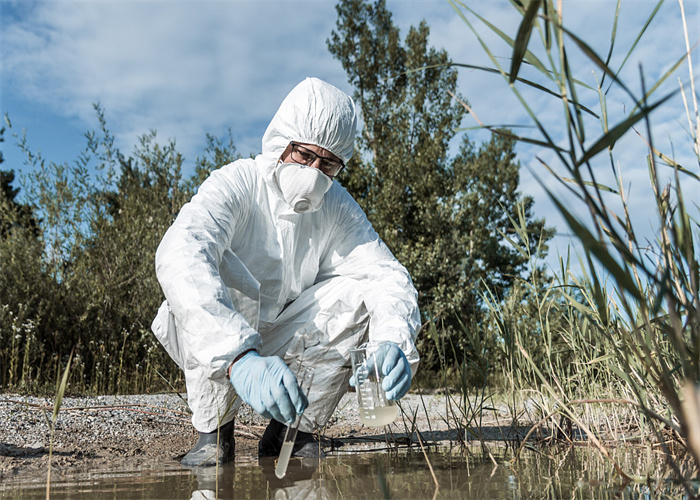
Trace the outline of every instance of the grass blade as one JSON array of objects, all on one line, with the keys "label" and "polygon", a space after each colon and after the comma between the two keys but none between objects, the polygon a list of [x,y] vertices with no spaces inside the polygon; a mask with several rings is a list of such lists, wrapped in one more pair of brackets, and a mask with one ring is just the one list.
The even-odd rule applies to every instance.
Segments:
[{"label": "grass blade", "polygon": [[[633,54],[636,47],[648,27],[665,0],[659,0],[659,1],[650,15],[647,19],[644,25],[640,31],[625,57],[619,67],[615,73],[615,80],[617,80],[617,77],[623,68],[630,56]],[[615,25],[617,23],[617,11],[616,13]],[[610,90],[609,86],[606,92]],[[601,87],[603,82],[601,80]]]},{"label": "grass blade", "polygon": [[634,279],[613,258],[607,250],[604,244],[594,237],[592,233],[571,214],[566,208],[549,190],[545,189],[551,199],[565,219],[571,229],[583,245],[587,252],[591,252],[603,266],[615,279],[622,289],[628,292],[637,300],[641,302],[643,298],[641,291],[637,288]]},{"label": "grass blade", "polygon": [[[608,54],[605,61],[606,66],[609,65],[613,54],[613,50],[615,45],[616,36],[620,10],[621,0],[618,0],[617,3],[611,35],[610,45],[609,49]],[[605,75],[603,75],[600,84],[601,88],[605,80]]]},{"label": "grass blade", "polygon": [[521,65],[526,53],[530,38],[536,19],[537,13],[542,3],[542,0],[530,0],[525,12],[517,34],[514,43],[510,74],[509,83],[514,83],[517,77]]},{"label": "grass blade", "polygon": [[54,408],[50,423],[50,437],[48,463],[46,490],[46,499],[50,499],[51,473],[51,462],[55,427],[55,423],[61,407],[67,384],[74,351],[72,350],[70,355],[60,383],[55,396]]},{"label": "grass blade", "polygon": [[[562,99],[562,95],[545,87],[542,85],[527,79],[517,76],[516,81],[548,94],[558,99]],[[451,66],[463,67],[467,69],[476,69],[482,71],[494,73],[501,73],[499,70],[483,66],[472,65],[463,63],[450,63]],[[579,102],[569,101],[572,105],[597,119],[600,117],[597,114],[589,108]],[[586,84],[578,80],[572,80],[577,86],[588,87]],[[511,76],[507,72],[506,76]],[[428,67],[419,69],[428,69]]]},{"label": "grass blade", "polygon": [[637,101],[634,96],[634,95],[629,89],[605,63],[597,53],[585,42],[563,26],[559,24],[558,28],[568,35],[579,48],[588,58],[592,62],[602,70],[606,74],[612,78],[614,82],[618,84],[633,100]]},{"label": "grass blade", "polygon": [[[584,185],[588,186],[600,191],[604,191],[615,194],[620,194],[617,190],[605,185],[595,182],[587,181],[583,181]],[[579,181],[575,179],[565,177],[561,177],[561,180],[567,182],[575,184]]]},{"label": "grass blade", "polygon": [[576,163],[577,166],[583,165],[599,153],[605,149],[613,146],[617,140],[623,136],[627,132],[638,122],[643,119],[652,111],[665,102],[676,93],[675,91],[648,107],[643,107],[642,109],[614,127],[609,132],[605,134],[590,147]]},{"label": "grass blade", "polygon": [[53,413],[52,416],[52,422],[55,423],[57,417],[61,407],[63,398],[66,388],[71,364],[73,355],[73,352],[71,352],[59,386],[57,390]]},{"label": "grass blade", "polygon": [[677,162],[649,144],[638,131],[637,135],[644,140],[646,144],[655,155],[662,160],[668,166],[675,169],[679,172],[689,176],[696,180],[700,181],[700,176],[689,170],[678,163]]},{"label": "grass blade", "polygon": [[[514,47],[515,41],[507,35],[493,24],[463,3],[457,0],[448,0],[449,2],[469,27],[476,35],[476,31],[468,20],[455,4],[458,4],[473,15],[510,46]],[[526,49],[523,59],[530,64],[537,68],[541,72],[549,77],[549,73],[543,63],[530,51]],[[482,41],[482,47],[487,48],[484,42]]]},{"label": "grass blade", "polygon": [[507,137],[512,138],[518,141],[527,143],[550,149],[557,150],[561,152],[566,152],[566,150],[557,146],[555,144],[517,135],[513,133],[508,130],[486,125],[483,127],[494,133]]}]

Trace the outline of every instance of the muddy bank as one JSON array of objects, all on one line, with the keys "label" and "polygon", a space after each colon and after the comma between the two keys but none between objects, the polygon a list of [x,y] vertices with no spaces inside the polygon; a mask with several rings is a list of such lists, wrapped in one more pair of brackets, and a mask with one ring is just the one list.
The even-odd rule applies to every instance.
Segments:
[{"label": "muddy bank", "polygon": [[[196,442],[197,434],[190,422],[189,411],[184,400],[177,393],[151,395],[80,397],[65,397],[56,422],[51,462],[54,474],[82,469],[99,468],[108,464],[111,468],[121,462],[130,467],[146,467],[150,464],[172,461],[176,463]],[[46,469],[49,457],[50,431],[49,421],[53,411],[53,400],[9,394],[0,394],[0,479],[28,470]],[[411,420],[426,442],[449,444],[458,441],[453,418],[446,418],[449,412],[445,395],[410,395],[402,399],[402,409],[411,418],[401,417],[387,429],[399,443],[418,442]],[[384,429],[369,428],[360,424],[355,394],[349,393],[344,396],[323,434],[325,450],[342,452],[387,446]],[[244,404],[236,420],[236,462],[257,461],[257,443],[268,423]],[[482,426],[496,440],[511,436],[510,417],[504,412],[494,411],[490,425]]]}]

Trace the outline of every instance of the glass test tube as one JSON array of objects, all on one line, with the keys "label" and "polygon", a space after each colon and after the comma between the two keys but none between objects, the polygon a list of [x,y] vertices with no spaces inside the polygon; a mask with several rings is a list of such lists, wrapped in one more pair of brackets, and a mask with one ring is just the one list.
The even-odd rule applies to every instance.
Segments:
[{"label": "glass test tube", "polygon": [[[280,479],[285,476],[288,465],[293,449],[302,415],[298,414],[294,422],[288,426],[277,463],[275,471],[275,475]],[[302,373],[300,386],[302,393],[306,396],[308,396],[311,383],[313,378],[314,372],[312,368],[305,368]]]}]

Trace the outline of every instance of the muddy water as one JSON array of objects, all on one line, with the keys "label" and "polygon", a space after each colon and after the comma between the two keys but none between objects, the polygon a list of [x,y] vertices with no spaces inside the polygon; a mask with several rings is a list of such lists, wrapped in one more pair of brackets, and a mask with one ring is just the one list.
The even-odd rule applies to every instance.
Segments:
[{"label": "muddy water", "polygon": [[[384,498],[405,499],[560,499],[619,499],[682,498],[683,490],[667,478],[672,476],[661,456],[635,451],[619,451],[616,458],[627,474],[650,477],[650,481],[626,482],[593,451],[585,448],[570,448],[558,450],[547,450],[549,456],[532,452],[526,452],[516,464],[507,464],[505,450],[484,452],[480,449],[457,453],[447,450],[433,451],[424,456],[420,450],[413,451],[333,454],[321,462],[293,458],[283,479],[278,479],[274,474],[275,459],[264,459],[250,463],[231,463],[217,469],[191,470],[180,467],[176,462],[157,464],[147,470],[102,470],[70,474],[65,471],[52,481],[50,495],[54,499],[238,499],[242,498],[263,499],[380,499]],[[45,477],[17,476],[4,478],[0,490],[0,499],[31,499],[46,498]]]}]

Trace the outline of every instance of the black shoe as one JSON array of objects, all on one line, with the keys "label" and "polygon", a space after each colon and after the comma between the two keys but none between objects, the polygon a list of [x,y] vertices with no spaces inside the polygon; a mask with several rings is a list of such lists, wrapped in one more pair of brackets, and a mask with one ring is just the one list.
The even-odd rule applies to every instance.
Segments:
[{"label": "black shoe", "polygon": [[[259,443],[259,457],[275,457],[279,456],[286,432],[287,426],[272,419],[268,425]],[[313,434],[300,431],[298,431],[292,453],[293,457],[315,458],[320,459],[325,457],[325,454],[321,448],[320,444]]]},{"label": "black shoe", "polygon": [[233,420],[219,428],[218,437],[216,430],[208,433],[199,433],[199,438],[193,449],[183,457],[181,461],[182,465],[188,467],[196,467],[201,466],[206,467],[220,465],[232,459],[235,453],[234,426]]}]

